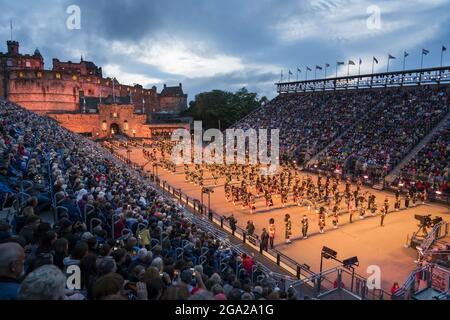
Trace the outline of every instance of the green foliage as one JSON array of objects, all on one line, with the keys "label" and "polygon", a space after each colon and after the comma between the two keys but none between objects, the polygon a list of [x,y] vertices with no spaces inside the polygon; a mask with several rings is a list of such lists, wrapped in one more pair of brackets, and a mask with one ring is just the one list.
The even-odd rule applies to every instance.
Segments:
[{"label": "green foliage", "polygon": [[194,120],[203,121],[203,128],[206,129],[219,127],[219,121],[222,130],[226,129],[237,121],[261,106],[262,103],[267,103],[268,99],[264,96],[259,100],[256,93],[251,93],[244,87],[234,93],[218,90],[213,90],[209,92],[204,92],[196,95],[195,100],[190,102],[189,108],[182,113],[183,116],[189,116],[194,118]]}]

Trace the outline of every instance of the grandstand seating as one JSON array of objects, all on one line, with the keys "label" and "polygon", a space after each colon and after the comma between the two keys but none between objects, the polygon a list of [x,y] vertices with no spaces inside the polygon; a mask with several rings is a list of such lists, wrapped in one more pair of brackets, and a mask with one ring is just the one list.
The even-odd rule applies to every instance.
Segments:
[{"label": "grandstand seating", "polygon": [[334,171],[359,177],[365,177],[375,183],[385,177],[449,112],[449,87],[423,86],[424,87],[392,88],[382,88],[363,90],[345,90],[328,92],[283,93],[250,116],[235,124],[235,128],[280,128],[280,152],[289,160],[294,160],[306,167],[312,158],[316,160],[313,164],[315,168],[330,172]]},{"label": "grandstand seating", "polygon": [[[146,282],[148,299],[240,299],[244,297],[254,299],[296,298],[294,290],[279,290],[273,276],[269,270],[230,244],[225,238],[223,233],[218,233],[187,212],[175,202],[150,185],[144,177],[116,158],[99,144],[66,130],[50,119],[36,115],[9,102],[0,100],[0,145],[2,156],[2,183],[0,192],[6,220],[1,222],[0,243],[16,242],[28,249],[24,268],[28,275],[53,263],[64,272],[69,265],[79,265],[83,272],[82,289],[67,298],[105,299],[118,297],[111,292],[98,295],[103,277],[116,277],[118,273],[122,279],[132,282]],[[30,221],[50,211],[55,213],[53,225],[40,221],[33,230]],[[141,296],[135,287],[128,290],[128,299],[137,299]],[[57,243],[66,243],[66,249],[61,251]]]}]

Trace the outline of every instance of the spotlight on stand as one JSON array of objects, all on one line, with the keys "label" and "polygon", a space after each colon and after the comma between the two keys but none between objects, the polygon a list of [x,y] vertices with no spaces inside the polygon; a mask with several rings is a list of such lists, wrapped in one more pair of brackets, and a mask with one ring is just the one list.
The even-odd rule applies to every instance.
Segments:
[{"label": "spotlight on stand", "polygon": [[346,267],[359,266],[359,262],[357,256],[356,256],[343,260],[343,262],[342,262],[345,268]]},{"label": "spotlight on stand", "polygon": [[337,252],[332,249],[325,246],[323,246],[322,251],[321,253],[323,258],[329,259],[332,258],[336,258],[337,256]]}]

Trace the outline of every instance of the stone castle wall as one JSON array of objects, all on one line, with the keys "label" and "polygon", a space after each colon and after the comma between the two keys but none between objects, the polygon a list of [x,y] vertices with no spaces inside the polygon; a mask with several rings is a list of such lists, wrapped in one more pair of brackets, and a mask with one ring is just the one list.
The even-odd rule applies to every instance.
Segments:
[{"label": "stone castle wall", "polygon": [[[39,113],[54,112],[76,112],[80,110],[79,102],[81,90],[85,96],[105,97],[113,95],[113,89],[112,80],[95,77],[64,74],[54,71],[44,71],[22,70],[20,71],[10,71],[7,83],[7,95],[10,100],[28,109]],[[160,111],[156,89],[144,89],[141,87],[137,87],[122,85],[116,83],[114,87],[115,96],[125,96],[130,95],[136,110],[142,110],[144,102],[144,111],[147,113],[155,110]],[[6,96],[1,85],[1,96]],[[1,73],[0,77],[4,77]]]}]

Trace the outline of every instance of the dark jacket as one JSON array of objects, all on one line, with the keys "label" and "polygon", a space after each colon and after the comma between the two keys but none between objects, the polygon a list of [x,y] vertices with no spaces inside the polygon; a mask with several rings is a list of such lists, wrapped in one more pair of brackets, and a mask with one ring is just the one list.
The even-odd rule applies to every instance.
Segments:
[{"label": "dark jacket", "polygon": [[268,244],[269,240],[269,234],[267,232],[263,232],[261,235],[261,245],[265,246],[266,245]]},{"label": "dark jacket", "polygon": [[19,291],[20,285],[20,281],[16,279],[1,277],[0,280],[0,300],[13,300],[17,299],[18,289]]}]

